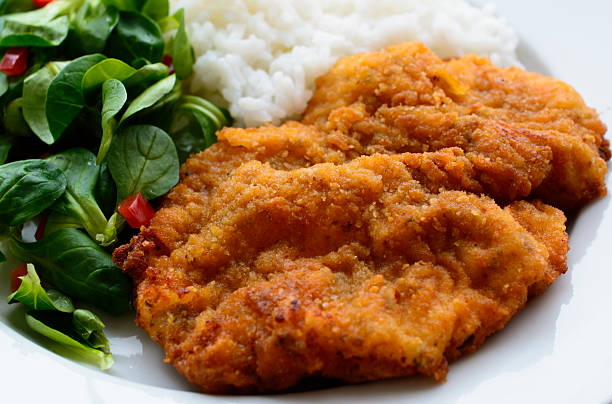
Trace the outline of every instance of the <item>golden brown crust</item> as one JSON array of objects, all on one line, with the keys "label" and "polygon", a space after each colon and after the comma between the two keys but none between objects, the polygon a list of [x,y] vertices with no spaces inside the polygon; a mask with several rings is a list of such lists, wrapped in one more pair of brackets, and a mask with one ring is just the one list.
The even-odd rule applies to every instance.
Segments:
[{"label": "golden brown crust", "polygon": [[[128,253],[121,249],[115,256],[138,281],[136,305],[139,325],[164,347],[169,361],[187,378],[209,392],[275,391],[290,387],[303,378],[314,375],[354,382],[422,373],[444,380],[449,360],[477,348],[488,335],[500,329],[523,306],[533,285],[549,285],[558,275],[552,253],[559,257],[566,253],[562,246],[542,243],[515,220],[510,211],[499,208],[492,199],[439,186],[472,181],[470,163],[458,148],[435,153],[369,156],[339,166],[327,163],[294,170],[278,170],[254,160],[243,164],[205,192],[208,196],[195,230],[181,239],[170,252],[163,249],[160,234],[173,234],[185,221],[163,222],[156,218],[150,227],[133,240]],[[541,220],[550,220],[550,233],[563,233],[564,215],[553,208],[541,207]],[[190,175],[209,182],[208,164],[199,164],[212,150],[190,160]],[[175,189],[175,195],[157,215],[163,217],[178,207],[173,204],[187,187]],[[561,234],[548,237],[561,240]]]},{"label": "golden brown crust", "polygon": [[547,247],[549,255],[548,258],[551,272],[547,275],[546,280],[534,284],[530,289],[530,295],[536,295],[541,293],[560,275],[567,271],[567,254],[569,250],[568,242],[569,238],[566,232],[565,219],[562,212],[540,201],[516,201],[504,209],[513,216],[516,221],[539,241]]},{"label": "golden brown crust", "polygon": [[[516,68],[502,68],[494,66],[486,59],[472,55],[443,62],[420,43],[406,43],[380,51],[343,58],[328,73],[317,80],[317,88],[303,117],[304,124],[313,124],[327,132],[346,137],[362,147],[365,152],[431,151],[450,146],[446,137],[449,126],[455,130],[455,123],[465,120],[486,122],[472,128],[492,127],[486,134],[487,140],[500,145],[500,151],[481,150],[477,139],[470,138],[470,128],[458,129],[463,145],[455,135],[452,141],[467,152],[477,152],[491,159],[500,158],[517,171],[518,177],[528,178],[535,189],[534,196],[563,209],[574,209],[593,199],[605,195],[606,160],[610,158],[609,142],[604,137],[606,129],[595,111],[587,107],[578,93],[564,82]],[[516,134],[515,141],[523,151],[516,156],[507,155],[508,132]],[[525,197],[530,193],[524,182],[518,184],[517,197]]]},{"label": "golden brown crust", "polygon": [[501,329],[524,305],[530,295],[541,293],[566,270],[567,236],[563,212],[538,200],[516,201],[525,197],[539,197],[570,209],[604,193],[605,158],[610,156],[604,126],[568,85],[517,69],[499,69],[485,60],[470,56],[444,63],[420,44],[412,43],[340,60],[331,72],[318,80],[318,88],[302,121],[250,129],[225,128],[218,135],[220,142],[188,160],[181,169],[181,181],[166,197],[151,224],[127,245],[115,250],[114,260],[135,279],[137,324],[165,349],[168,360],[187,378],[208,392],[260,392],[284,390],[313,375],[353,382],[421,374],[444,380],[450,360],[477,349],[489,335]]}]

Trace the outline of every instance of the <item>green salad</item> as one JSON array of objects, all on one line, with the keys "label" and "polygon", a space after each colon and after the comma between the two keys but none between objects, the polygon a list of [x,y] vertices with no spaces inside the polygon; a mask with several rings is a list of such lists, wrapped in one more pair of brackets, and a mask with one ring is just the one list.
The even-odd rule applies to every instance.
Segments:
[{"label": "green salad", "polygon": [[[195,57],[185,26],[183,10],[169,15],[169,0],[0,0],[0,207],[0,238],[11,254],[27,264],[11,271],[12,292],[7,302],[27,304],[26,322],[32,329],[105,369],[112,365],[112,358],[100,319],[91,311],[75,308],[72,300],[118,315],[130,309],[131,281],[113,262],[110,253],[119,240],[130,236],[135,229],[148,224],[155,212],[148,202],[166,194],[179,180],[179,165],[191,154],[202,150],[216,141],[215,131],[231,123],[228,113],[202,98],[184,93],[182,81],[191,77]],[[21,229],[27,223],[37,223],[36,241],[24,240]]]}]

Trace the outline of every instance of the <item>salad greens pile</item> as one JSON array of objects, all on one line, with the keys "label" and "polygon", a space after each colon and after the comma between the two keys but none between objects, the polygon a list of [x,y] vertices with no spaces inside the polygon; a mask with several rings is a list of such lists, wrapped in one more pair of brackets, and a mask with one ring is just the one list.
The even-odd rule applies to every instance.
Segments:
[{"label": "salad greens pile", "polygon": [[47,291],[43,288],[33,265],[27,263],[27,274],[21,277],[22,282],[18,289],[7,298],[9,304],[21,302],[32,309],[26,313],[26,323],[34,330],[60,344],[86,360],[96,364],[103,370],[110,368],[114,361],[109,349],[109,342],[102,330],[105,326],[101,320],[89,310],[75,308],[71,299],[65,295],[53,289]]},{"label": "salad greens pile", "polygon": [[[202,150],[216,141],[215,131],[231,123],[228,113],[202,98],[184,93],[182,81],[190,77],[195,59],[185,26],[183,9],[171,15],[168,0],[0,0],[0,225],[0,240],[6,240],[11,254],[25,262],[34,264],[21,279],[21,287],[9,298],[9,302],[21,301],[35,310],[27,314],[27,323],[33,329],[97,362],[106,367],[112,363],[107,343],[103,344],[102,323],[91,312],[75,310],[68,296],[114,314],[121,314],[130,308],[131,282],[112,261],[110,254],[119,237],[128,236],[135,219],[146,203],[168,192],[178,181],[180,164],[191,154]],[[22,236],[22,226],[30,221],[39,222],[36,242],[26,242]],[[58,290],[44,291],[35,271],[45,283]]]}]

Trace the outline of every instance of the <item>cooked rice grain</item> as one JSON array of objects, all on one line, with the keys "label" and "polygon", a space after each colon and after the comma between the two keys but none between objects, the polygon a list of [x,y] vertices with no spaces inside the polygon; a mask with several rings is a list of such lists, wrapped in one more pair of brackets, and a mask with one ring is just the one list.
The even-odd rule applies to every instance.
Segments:
[{"label": "cooked rice grain", "polygon": [[172,4],[175,9],[183,7],[197,58],[191,90],[228,108],[238,126],[257,126],[266,122],[278,123],[286,119],[299,117],[312,94],[316,77],[325,73],[338,58],[359,52],[376,50],[392,44],[414,40],[421,41],[443,58],[459,56],[472,53],[490,57],[494,63],[501,65],[517,65],[516,48],[518,41],[515,33],[504,20],[495,16],[493,7],[476,8],[464,0],[308,0],[174,0]]}]

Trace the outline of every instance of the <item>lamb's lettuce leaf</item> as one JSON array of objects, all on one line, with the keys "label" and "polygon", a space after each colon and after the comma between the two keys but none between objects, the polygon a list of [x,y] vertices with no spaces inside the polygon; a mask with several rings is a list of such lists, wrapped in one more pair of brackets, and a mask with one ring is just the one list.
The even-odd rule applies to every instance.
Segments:
[{"label": "lamb's lettuce leaf", "polygon": [[97,203],[94,193],[99,176],[100,168],[96,163],[96,157],[88,150],[81,148],[74,148],[45,159],[62,171],[67,179],[66,192],[50,207],[53,210],[76,219],[92,238],[105,246],[109,245],[115,240],[116,236],[114,229],[109,228],[107,220]]},{"label": "lamb's lettuce leaf", "polygon": [[79,359],[85,360],[94,363],[103,370],[109,369],[113,365],[114,361],[112,355],[103,350],[88,345],[74,329],[73,316],[65,313],[54,311],[31,311],[26,314],[26,322],[30,328],[37,332],[58,343],[64,348],[76,354]]},{"label": "lamb's lettuce leaf", "polygon": [[144,64],[161,62],[165,45],[162,33],[157,23],[139,12],[127,11],[121,12],[119,21],[108,40],[105,50],[107,56],[123,60],[135,67],[142,67]]},{"label": "lamb's lettuce leaf", "polygon": [[120,120],[120,124],[139,112],[151,107],[161,100],[174,89],[176,82],[176,75],[171,75],[159,81],[150,87],[133,100],[129,105],[126,111]]},{"label": "lamb's lettuce leaf", "polygon": [[180,9],[177,13],[177,19],[179,19],[179,27],[172,43],[172,57],[174,69],[177,76],[180,80],[187,79],[192,73],[195,60],[195,54],[185,27],[184,10]]},{"label": "lamb's lettuce leaf", "polygon": [[130,307],[131,288],[131,280],[114,263],[111,256],[82,231],[71,228],[65,228],[46,234],[44,238],[34,243],[26,243],[14,237],[9,240],[9,249],[12,254],[23,261],[34,263],[42,280],[48,282],[65,294],[96,306],[112,314],[122,314]]},{"label": "lamb's lettuce leaf", "polygon": [[146,125],[128,126],[120,132],[111,145],[108,156],[108,163],[111,174],[117,186],[117,193],[118,203],[139,192],[148,200],[161,196],[170,190],[178,181],[179,160],[174,143],[168,134],[155,126]]},{"label": "lamb's lettuce leaf", "polygon": [[40,160],[21,160],[0,166],[0,223],[9,226],[16,226],[22,224],[38,215],[50,206],[65,193],[66,185],[66,178],[62,172],[50,163]]},{"label": "lamb's lettuce leaf", "polygon": [[89,346],[102,350],[104,352],[109,353],[109,342],[102,330],[106,327],[97,315],[88,310],[78,309],[73,312],[72,322],[75,330],[84,341],[86,341]]},{"label": "lamb's lettuce leaf", "polygon": [[54,47],[60,45],[66,38],[68,34],[70,25],[68,15],[74,9],[82,4],[82,0],[56,0],[42,8],[18,13],[9,14],[0,17],[0,47]]},{"label": "lamb's lettuce leaf", "polygon": [[54,142],[58,139],[79,114],[85,105],[85,99],[82,87],[82,79],[86,72],[93,66],[105,58],[105,56],[98,54],[93,54],[77,58],[64,67],[61,71],[51,82],[48,89],[45,105],[45,110],[50,131]]},{"label": "lamb's lettuce leaf", "polygon": [[119,10],[113,6],[108,6],[99,0],[86,0],[82,7],[79,9],[71,19],[70,32],[68,40],[72,52],[79,55],[86,54],[99,53],[104,50],[107,41],[119,20]]},{"label": "lamb's lettuce leaf", "polygon": [[22,282],[18,290],[8,296],[7,301],[10,304],[20,302],[35,310],[55,310],[66,313],[72,313],[75,309],[70,299],[66,296],[57,291],[53,290],[46,291],[41,285],[40,279],[37,274],[33,264],[27,264],[27,274],[21,277]]},{"label": "lamb's lettuce leaf", "polygon": [[39,139],[48,144],[51,144],[56,140],[50,130],[46,112],[46,107],[47,93],[50,85],[53,80],[69,62],[50,62],[36,72],[30,75],[24,80],[23,91],[23,115],[30,128]]},{"label": "lamb's lettuce leaf", "polygon": [[102,127],[103,135],[97,157],[96,164],[101,164],[104,160],[109,149],[113,138],[113,134],[118,124],[115,115],[122,109],[126,102],[128,95],[124,85],[118,80],[114,79],[110,79],[103,83],[102,92]]}]

